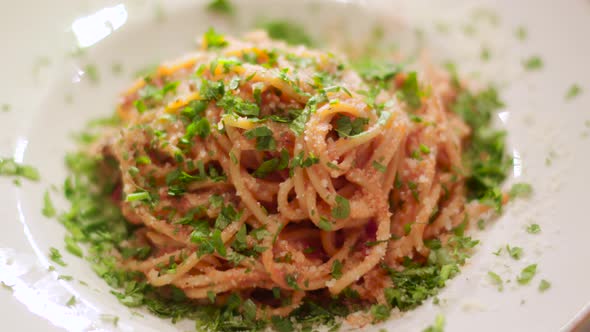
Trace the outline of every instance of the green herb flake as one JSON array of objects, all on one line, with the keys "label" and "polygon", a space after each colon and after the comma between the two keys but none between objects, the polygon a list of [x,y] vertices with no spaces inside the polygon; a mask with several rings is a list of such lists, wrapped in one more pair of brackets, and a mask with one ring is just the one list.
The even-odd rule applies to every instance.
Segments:
[{"label": "green herb flake", "polygon": [[273,133],[268,127],[264,126],[260,126],[244,132],[244,136],[249,139],[256,138],[256,149],[260,151],[271,151],[276,150],[276,142],[273,137]]},{"label": "green herb flake", "polygon": [[91,82],[95,84],[99,82],[100,79],[98,69],[96,66],[96,65],[91,64],[87,64],[84,68],[83,70],[85,74]]},{"label": "green herb flake", "polygon": [[582,93],[582,88],[577,84],[572,84],[569,88],[566,93],[565,98],[567,101],[572,100],[578,96]]},{"label": "green herb flake", "polygon": [[10,104],[4,103],[3,103],[0,108],[2,112],[7,112],[11,111],[12,107]]},{"label": "green herb flake", "polygon": [[491,57],[491,52],[489,48],[487,47],[483,47],[481,51],[480,56],[481,60],[485,62],[489,61]]},{"label": "green herb flake", "polygon": [[386,166],[385,166],[377,161],[375,159],[372,164],[373,166],[373,168],[382,173],[385,173],[387,170]]},{"label": "green herb flake", "polygon": [[332,217],[333,217],[337,219],[345,219],[349,217],[350,211],[350,205],[349,201],[345,198],[339,195],[337,195],[335,199],[336,203],[336,206],[332,209],[331,213]]},{"label": "green herb flake", "polygon": [[303,26],[297,23],[287,21],[283,20],[278,20],[274,21],[270,21],[262,24],[262,28],[267,31],[268,35],[273,39],[285,41],[287,43],[293,45],[302,45],[311,46],[313,42],[306,32]]},{"label": "green herb flake", "polygon": [[523,252],[523,248],[519,247],[511,247],[508,245],[506,245],[506,249],[509,254],[513,259],[518,260],[522,257]]},{"label": "green herb flake", "polygon": [[443,315],[440,314],[436,316],[434,324],[424,329],[422,332],[444,332],[445,320]]},{"label": "green herb flake", "polygon": [[551,283],[548,281],[544,279],[543,278],[540,282],[538,289],[540,292],[544,292],[550,288],[551,287]]},{"label": "green herb flake", "polygon": [[537,264],[531,264],[523,269],[520,274],[517,278],[518,283],[522,285],[526,285],[527,284],[532,280],[536,273],[537,269]]},{"label": "green herb flake", "polygon": [[127,202],[142,201],[147,201],[151,200],[151,197],[149,192],[144,191],[140,191],[138,192],[137,192],[126,195],[125,201]]},{"label": "green herb flake", "polygon": [[39,181],[40,177],[38,170],[32,166],[27,165],[18,163],[12,159],[4,158],[0,158],[0,176],[9,176],[20,177],[28,179],[32,181]]},{"label": "green herb flake", "polygon": [[515,30],[515,34],[516,38],[520,41],[525,41],[528,37],[528,32],[524,26],[520,26]]},{"label": "green herb flake", "polygon": [[63,258],[61,254],[58,249],[51,247],[50,249],[49,258],[54,262],[61,266],[65,266],[67,265],[63,260]]},{"label": "green herb flake", "polygon": [[43,205],[42,213],[45,217],[50,218],[54,217],[56,215],[56,211],[50,197],[49,192],[50,191],[46,191],[44,195],[44,207]]},{"label": "green herb flake", "polygon": [[386,320],[390,316],[391,312],[391,308],[385,305],[381,304],[377,304],[372,306],[371,305],[370,312],[374,320],[374,322],[378,322]]},{"label": "green herb flake", "polygon": [[295,331],[293,324],[288,317],[282,318],[284,317],[275,316],[271,316],[271,321],[272,325],[277,332],[291,332]]},{"label": "green herb flake", "polygon": [[76,298],[77,297],[73,296],[66,302],[66,306],[68,307],[72,307],[76,304],[77,300],[76,302]]},{"label": "green herb flake", "polygon": [[65,245],[66,250],[72,254],[81,258],[83,257],[83,252],[81,248],[76,241],[72,237],[68,236],[66,236],[65,241],[66,247]]},{"label": "green herb flake", "polygon": [[532,187],[530,184],[526,183],[515,183],[511,188],[509,192],[509,195],[511,199],[517,198],[518,197],[529,197],[532,193]]},{"label": "green herb flake", "polygon": [[228,15],[233,13],[234,9],[232,4],[230,0],[213,0],[208,3],[206,8],[211,12]]},{"label": "green herb flake", "polygon": [[331,274],[334,279],[340,279],[342,276],[342,264],[340,260],[334,260],[332,265],[332,269]]},{"label": "green herb flake", "polygon": [[228,43],[225,38],[223,34],[219,34],[211,27],[204,35],[203,39],[205,48],[208,49],[222,48],[228,45]]},{"label": "green herb flake", "polygon": [[499,291],[502,291],[504,286],[503,287],[503,283],[504,283],[502,279],[499,275],[492,271],[488,271],[488,276],[491,280],[493,283],[493,284],[497,286]]},{"label": "green herb flake", "polygon": [[339,116],[335,122],[335,129],[341,138],[354,136],[358,135],[364,131],[364,127],[368,124],[369,120],[368,118],[356,118],[352,120],[347,116]]},{"label": "green herb flake", "polygon": [[216,302],[216,296],[215,292],[211,291],[213,290],[208,290],[207,292],[207,296],[209,300],[212,304]]},{"label": "green herb flake", "polygon": [[419,87],[417,76],[417,72],[410,72],[406,78],[399,91],[398,96],[404,101],[405,101],[410,108],[415,109],[419,108],[421,105],[421,98],[423,94]]},{"label": "green herb flake", "polygon": [[541,226],[535,223],[528,226],[527,227],[526,231],[530,234],[537,234],[541,232]]},{"label": "green herb flake", "polygon": [[325,231],[330,231],[332,228],[332,224],[328,219],[324,217],[320,217],[320,222],[319,220],[318,226],[319,228]]},{"label": "green herb flake", "polygon": [[523,67],[528,71],[534,71],[539,70],[543,68],[543,60],[538,56],[532,56],[522,61]]}]

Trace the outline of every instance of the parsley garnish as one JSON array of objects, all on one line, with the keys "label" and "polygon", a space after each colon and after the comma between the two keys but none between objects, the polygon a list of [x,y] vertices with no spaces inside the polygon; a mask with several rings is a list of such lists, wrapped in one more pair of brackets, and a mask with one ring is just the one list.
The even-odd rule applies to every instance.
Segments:
[{"label": "parsley garnish", "polygon": [[387,306],[382,304],[378,304],[371,306],[370,311],[370,312],[373,317],[374,321],[374,322],[378,322],[386,320],[390,316],[391,310],[392,309]]},{"label": "parsley garnish", "polygon": [[374,168],[378,171],[382,173],[385,173],[387,169],[384,165],[375,160],[374,160],[372,164],[373,168]]},{"label": "parsley garnish", "polygon": [[283,40],[289,44],[294,45],[302,44],[310,47],[313,43],[312,39],[308,36],[303,26],[293,22],[285,21],[280,21],[270,21],[262,24],[262,28],[266,30],[268,34],[272,39]]},{"label": "parsley garnish", "polygon": [[330,231],[332,228],[332,224],[328,219],[324,217],[320,217],[320,222],[319,220],[318,226],[319,228],[326,231]]},{"label": "parsley garnish", "polygon": [[287,274],[285,277],[285,281],[289,287],[290,287],[295,290],[299,290],[300,288],[297,283],[297,278],[295,275],[291,274]]},{"label": "parsley garnish", "polygon": [[443,316],[439,314],[439,315],[436,316],[434,324],[428,327],[421,332],[444,332],[445,321],[444,316]]},{"label": "parsley garnish", "polygon": [[521,26],[520,26],[516,29],[515,34],[516,38],[521,41],[523,41],[527,39],[528,35],[528,33],[525,27]]},{"label": "parsley garnish", "polygon": [[505,153],[505,132],[490,129],[494,112],[505,105],[498,98],[497,91],[493,88],[474,94],[466,90],[461,91],[452,107],[453,111],[461,116],[473,130],[464,158],[468,171],[466,183],[469,199],[476,199],[495,207],[497,211],[501,211],[502,201],[502,195],[499,186],[505,179],[510,163],[509,159]]},{"label": "parsley garnish", "polygon": [[572,84],[568,90],[567,91],[565,97],[566,100],[571,100],[578,96],[578,95],[582,93],[582,88],[577,84]]},{"label": "parsley garnish", "polygon": [[537,224],[532,224],[527,227],[526,231],[531,234],[536,234],[541,232],[541,227]]},{"label": "parsley garnish", "polygon": [[264,126],[260,126],[244,132],[244,136],[249,139],[256,138],[256,149],[260,151],[271,151],[276,149],[276,142],[273,137],[273,133],[268,127]]},{"label": "parsley garnish", "polygon": [[225,95],[217,104],[218,106],[224,109],[226,113],[230,114],[234,113],[246,117],[258,117],[260,112],[259,106],[257,104],[247,101],[246,101],[239,97],[230,95]]},{"label": "parsley garnish", "polygon": [[517,278],[518,283],[522,285],[525,285],[529,283],[535,275],[536,274],[537,264],[531,264],[523,269],[520,274]]},{"label": "parsley garnish", "polygon": [[66,302],[66,305],[67,307],[71,307],[75,305],[76,303],[76,298],[77,297],[73,296]]},{"label": "parsley garnish", "polygon": [[515,183],[511,188],[509,194],[510,198],[525,197],[529,197],[532,193],[532,187],[530,184],[526,183]]},{"label": "parsley garnish", "polygon": [[50,191],[46,191],[44,195],[44,205],[42,210],[42,214],[46,217],[51,218],[55,216],[56,212],[50,197],[49,192]]},{"label": "parsley garnish", "polygon": [[228,45],[228,43],[225,39],[225,38],[222,34],[218,34],[212,27],[203,35],[204,46],[207,50],[208,49],[222,48]]},{"label": "parsley garnish", "polygon": [[12,159],[0,158],[0,176],[9,176],[20,177],[28,179],[34,181],[38,181],[40,178],[39,173],[36,168],[32,166],[21,164],[16,162]]},{"label": "parsley garnish", "polygon": [[54,262],[62,266],[66,266],[67,265],[63,260],[63,258],[61,254],[58,249],[51,247],[50,249],[49,258]]},{"label": "parsley garnish", "polygon": [[207,8],[209,11],[218,13],[223,14],[232,14],[233,10],[234,10],[233,6],[230,1],[231,0],[213,0],[208,3]]},{"label": "parsley garnish", "polygon": [[338,133],[339,137],[348,137],[357,135],[363,132],[365,127],[369,122],[368,118],[356,118],[352,120],[347,116],[341,116],[336,119],[335,124],[335,129]]},{"label": "parsley garnish", "polygon": [[538,56],[531,56],[530,58],[523,60],[523,65],[525,69],[529,71],[533,71],[542,69],[543,65],[543,63],[542,59]]},{"label": "parsley garnish", "polygon": [[547,290],[551,287],[551,283],[548,281],[544,279],[543,278],[540,282],[539,286],[538,288],[540,292],[543,292]]},{"label": "parsley garnish", "polygon": [[274,158],[265,161],[257,168],[253,174],[255,177],[262,178],[266,177],[269,174],[275,171],[287,169],[289,160],[289,155],[286,149],[282,149],[281,152],[280,158]]},{"label": "parsley garnish", "polygon": [[506,245],[506,249],[511,257],[516,260],[518,260],[521,258],[523,251],[524,250],[520,247],[511,247],[508,245]]},{"label": "parsley garnish", "polygon": [[90,81],[95,84],[99,82],[99,77],[98,70],[96,66],[92,64],[87,64],[84,68],[84,72],[87,76]]},{"label": "parsley garnish", "polygon": [[368,81],[377,83],[384,84],[394,78],[397,74],[401,72],[401,66],[388,62],[380,62],[372,59],[366,58],[354,64],[355,69],[362,78]]},{"label": "parsley garnish", "polygon": [[341,264],[340,260],[334,260],[332,265],[332,269],[331,274],[334,279],[340,279],[342,275],[342,262]]},{"label": "parsley garnish", "polygon": [[333,218],[340,219],[345,219],[349,217],[350,211],[350,206],[349,201],[345,198],[339,195],[337,195],[335,199],[336,203],[336,206],[332,209],[331,213]]},{"label": "parsley garnish", "polygon": [[402,85],[399,91],[398,96],[404,101],[413,109],[418,109],[421,105],[421,98],[423,94],[419,87],[417,76],[417,72],[412,72],[408,74],[406,79]]},{"label": "parsley garnish", "polygon": [[499,275],[492,271],[488,271],[488,276],[492,281],[495,285],[497,285],[499,291],[502,291],[503,289],[503,281],[501,277]]}]

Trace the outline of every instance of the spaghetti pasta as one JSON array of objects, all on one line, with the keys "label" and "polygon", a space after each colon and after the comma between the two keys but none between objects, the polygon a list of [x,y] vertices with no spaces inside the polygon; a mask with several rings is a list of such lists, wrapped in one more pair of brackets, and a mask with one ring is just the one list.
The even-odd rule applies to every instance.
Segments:
[{"label": "spaghetti pasta", "polygon": [[[93,146],[94,153],[117,164],[108,174],[117,184],[111,196],[135,231],[114,253],[121,269],[140,272],[150,286],[179,289],[196,304],[212,302],[219,306],[229,305],[234,294],[255,311],[256,320],[287,316],[309,298],[336,297],[353,292],[356,296],[343,304],[386,305],[392,301],[385,289],[397,287],[387,271],[403,271],[408,259],[419,262],[428,259],[433,249],[427,242],[437,238],[446,244],[451,230],[491,209],[487,205],[468,201],[463,150],[471,134],[471,127],[450,108],[459,90],[445,71],[431,67],[418,78],[415,72],[396,71],[386,79],[362,76],[343,59],[333,54],[271,41],[261,32],[250,33],[243,41],[208,32],[202,39],[202,49],[175,62],[161,65],[155,73],[139,80],[123,95],[117,111],[123,123],[107,133]],[[351,323],[362,324],[368,320],[356,314],[349,317]],[[249,314],[244,304],[236,310]]]}]

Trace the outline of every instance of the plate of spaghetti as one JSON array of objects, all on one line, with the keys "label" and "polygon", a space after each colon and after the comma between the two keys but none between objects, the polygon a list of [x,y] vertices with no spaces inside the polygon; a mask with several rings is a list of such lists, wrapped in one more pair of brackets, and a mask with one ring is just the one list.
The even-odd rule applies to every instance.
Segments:
[{"label": "plate of spaghetti", "polygon": [[[462,331],[583,330],[590,290],[583,282],[590,274],[588,267],[575,265],[567,253],[582,252],[587,223],[559,221],[555,218],[580,219],[589,158],[574,153],[588,150],[590,119],[581,109],[590,104],[583,91],[590,83],[573,65],[590,53],[586,44],[559,73],[550,67],[564,57],[541,44],[543,13],[551,13],[550,4],[538,4],[539,13],[528,17],[516,4],[456,1],[410,1],[355,3],[212,0],[207,2],[126,1],[110,6],[92,2],[80,9],[69,0],[67,36],[57,34],[52,54],[33,55],[32,82],[20,82],[2,106],[3,152],[0,163],[7,208],[0,215],[19,221],[0,237],[0,280],[8,295],[0,298],[0,307],[10,313],[8,328],[19,329],[18,317],[36,317],[24,325],[24,330],[188,331]],[[568,9],[572,26],[588,26],[589,4],[582,4],[586,12]],[[548,96],[549,82],[562,86],[559,98]],[[568,114],[557,116],[556,107],[568,108]],[[9,77],[20,68],[6,69]],[[10,306],[15,299],[26,306]],[[570,43],[559,45],[570,53]],[[577,78],[568,82],[566,72]]]}]

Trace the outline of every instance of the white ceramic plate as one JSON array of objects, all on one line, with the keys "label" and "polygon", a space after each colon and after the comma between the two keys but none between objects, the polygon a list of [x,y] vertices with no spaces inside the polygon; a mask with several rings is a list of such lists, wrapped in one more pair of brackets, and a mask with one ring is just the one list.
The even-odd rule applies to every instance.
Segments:
[{"label": "white ceramic plate", "polygon": [[[237,1],[237,15],[231,20],[203,12],[203,1],[168,1],[130,0],[108,1],[25,0],[3,4],[0,14],[0,74],[0,104],[7,104],[0,113],[0,155],[39,167],[43,179],[40,183],[25,182],[17,188],[10,179],[0,179],[0,280],[13,289],[0,292],[0,307],[2,331],[57,331],[64,330],[183,331],[195,329],[190,321],[173,325],[142,310],[131,310],[119,304],[103,281],[96,277],[87,264],[62,250],[69,267],[47,272],[49,247],[63,248],[64,229],[57,223],[41,216],[43,192],[53,184],[60,185],[64,178],[63,156],[72,146],[69,135],[90,119],[111,114],[119,91],[130,83],[133,72],[149,64],[179,55],[194,47],[194,37],[210,26],[235,34],[246,30],[263,18],[287,18],[304,23],[316,38],[337,39],[355,48],[363,46],[375,24],[385,27],[387,42],[395,41],[407,50],[415,47],[417,29],[435,60],[453,59],[466,74],[499,83],[506,105],[497,122],[508,130],[516,180],[533,183],[535,196],[507,207],[505,214],[478,236],[483,240],[473,258],[439,295],[440,305],[427,304],[377,327],[398,331],[421,331],[441,312],[446,318],[446,331],[553,331],[574,329],[590,311],[590,271],[587,241],[590,230],[588,213],[590,154],[590,47],[590,2],[541,0],[499,1],[448,0],[416,1],[272,1]],[[538,272],[530,286],[519,286],[515,280],[522,267],[537,262]],[[497,257],[491,253],[507,244],[524,248],[524,257],[517,262],[504,253]],[[537,55],[545,62],[541,71],[523,71],[522,60]],[[491,269],[506,280],[505,291],[499,292],[486,275]],[[566,102],[565,95],[574,82],[582,88],[582,94]],[[525,227],[536,222],[543,228],[539,235],[527,234]],[[529,34],[524,42],[515,37],[515,30],[522,25]],[[541,278],[551,282],[551,288],[542,294],[537,288]],[[72,309],[64,305],[73,294],[79,299]],[[77,45],[87,47],[83,55],[71,56]],[[490,50],[490,60],[481,60],[482,47]],[[96,68],[99,82],[94,82],[88,66]],[[74,281],[56,280],[59,275],[73,275]],[[121,65],[122,73],[115,73],[112,65]],[[109,317],[120,317],[116,327]]]}]

